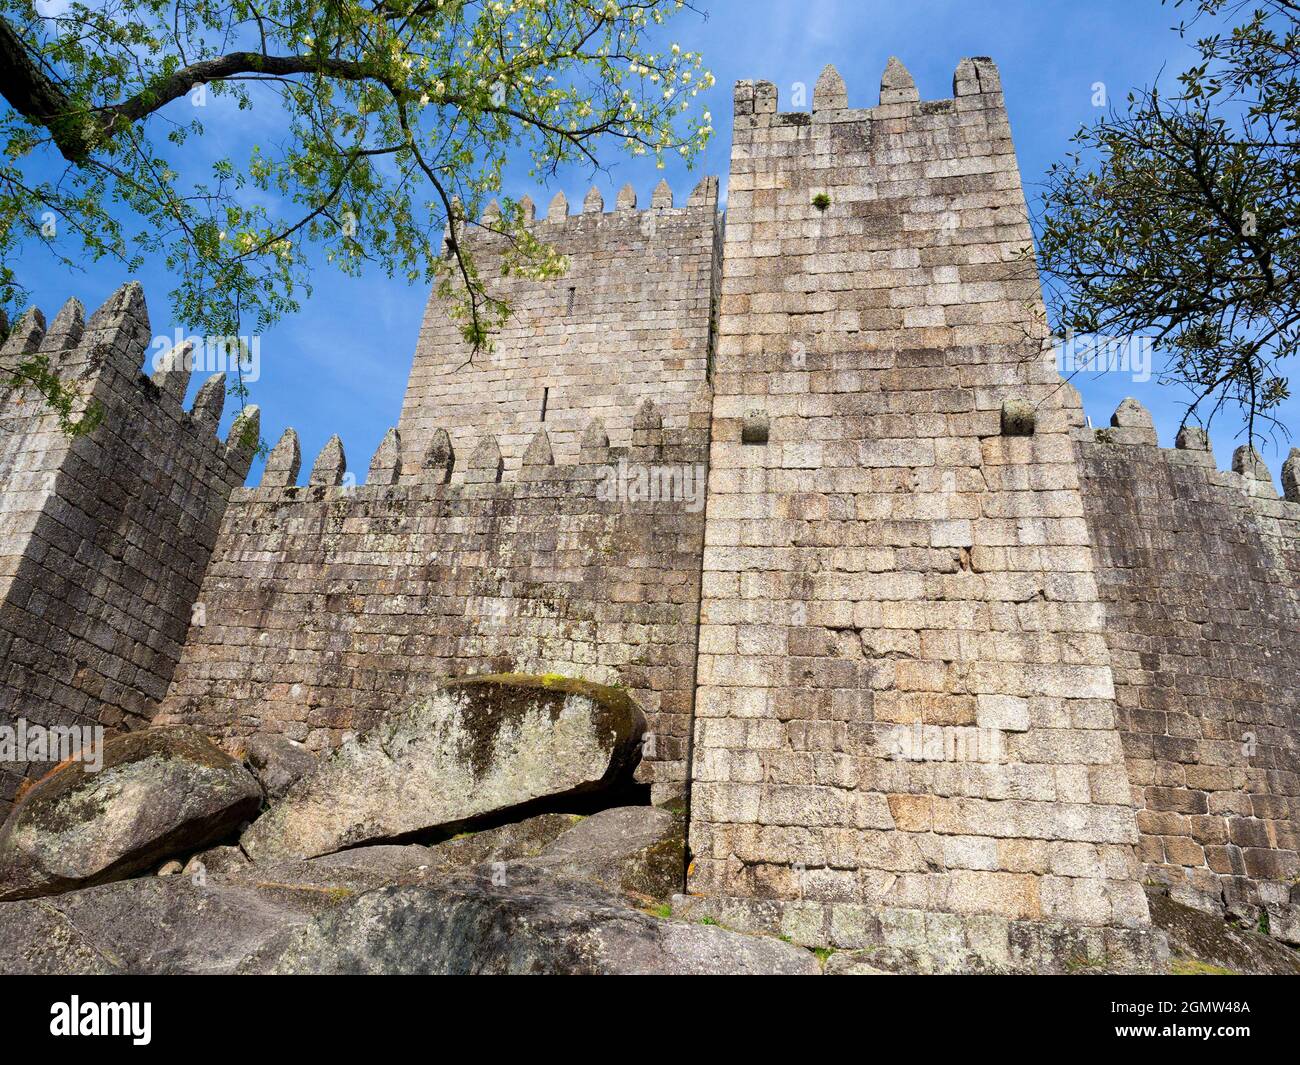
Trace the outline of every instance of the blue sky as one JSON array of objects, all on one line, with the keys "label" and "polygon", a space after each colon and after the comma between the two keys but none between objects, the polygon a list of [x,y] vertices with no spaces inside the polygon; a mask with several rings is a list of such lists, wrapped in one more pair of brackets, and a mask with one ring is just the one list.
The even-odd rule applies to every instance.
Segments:
[{"label": "blue sky", "polygon": [[[890,55],[897,55],[912,71],[924,100],[950,96],[952,71],[962,56],[990,55],[1000,67],[1026,192],[1032,202],[1043,171],[1066,151],[1071,133],[1096,114],[1092,101],[1096,82],[1119,100],[1133,86],[1148,83],[1163,65],[1169,78],[1195,56],[1171,28],[1182,12],[1151,0],[698,0],[708,18],[685,11],[671,20],[667,36],[703,53],[718,85],[702,98],[717,129],[706,156],[692,173],[670,162],[666,174],[680,201],[705,172],[726,177],[730,147],[731,85],[742,77],[776,82],[784,110],[796,81],[811,86],[825,62],[835,63],[847,83],[851,106],[873,106],[877,101],[880,76]],[[351,467],[361,476],[386,429],[396,423],[427,292],[377,274],[353,280],[322,264],[302,311],[261,336],[261,377],[252,387],[269,443],[289,424],[301,435],[305,467],[332,432],[341,434]],[[605,172],[573,167],[547,188],[533,184],[523,163],[507,172],[507,194],[529,194],[541,205],[562,188],[573,205],[593,183],[603,190],[607,205],[624,182],[632,182],[643,204],[661,175],[651,163],[610,151]],[[1105,425],[1120,398],[1133,393],[1155,413],[1162,443],[1169,447],[1181,414],[1176,392],[1117,374],[1075,378],[1094,424]],[[122,281],[111,264],[97,264],[72,275],[35,253],[19,267],[38,304],[50,315],[68,295],[77,295],[91,309]],[[170,320],[166,272],[152,266],[138,275],[149,297],[154,333],[171,335],[179,324]],[[246,155],[244,135],[273,121],[272,114],[222,127],[215,109],[208,115],[209,147]],[[1220,466],[1229,463],[1238,426],[1225,419],[1212,433]],[[1293,431],[1300,428],[1300,399],[1286,405],[1282,419]],[[1289,444],[1268,446],[1264,457],[1276,474]]]}]

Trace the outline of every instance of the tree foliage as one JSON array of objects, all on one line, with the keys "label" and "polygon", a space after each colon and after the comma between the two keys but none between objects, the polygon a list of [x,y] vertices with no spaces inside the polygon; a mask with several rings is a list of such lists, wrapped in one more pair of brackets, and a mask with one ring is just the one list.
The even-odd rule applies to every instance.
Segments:
[{"label": "tree foliage", "polygon": [[[160,257],[176,280],[172,306],[178,322],[211,336],[238,336],[243,321],[260,330],[298,307],[320,254],[350,274],[375,267],[412,284],[436,284],[449,302],[473,351],[483,348],[510,310],[488,294],[461,233],[480,224],[508,237],[508,268],[545,278],[564,264],[526,229],[519,203],[502,197],[499,216],[479,223],[486,199],[500,190],[503,168],[512,153],[529,153],[533,175],[547,177],[569,162],[596,163],[605,145],[663,159],[672,152],[692,161],[711,133],[709,113],[693,114],[692,99],[713,82],[696,52],[664,44],[659,24],[684,6],[682,0],[108,0],[95,2],[0,0],[0,174],[0,305],[15,309],[27,298],[17,260],[41,247],[70,267],[106,258],[133,272],[148,257]],[[252,142],[240,156],[209,148],[201,157],[220,156],[196,174],[194,145],[205,136],[221,145]]]},{"label": "tree foliage", "polygon": [[1110,337],[1152,337],[1162,360],[1162,379],[1187,389],[1186,421],[1207,425],[1224,410],[1242,412],[1249,440],[1280,427],[1275,412],[1289,394],[1286,362],[1300,348],[1300,79],[1300,4],[1280,0],[1173,0],[1189,17],[1176,28],[1194,42],[1200,60],[1178,76],[1171,92],[1154,85],[1129,94],[1125,103],[1077,133],[1075,151],[1048,171],[1039,220],[1039,250],[1053,323],[1059,330]]}]

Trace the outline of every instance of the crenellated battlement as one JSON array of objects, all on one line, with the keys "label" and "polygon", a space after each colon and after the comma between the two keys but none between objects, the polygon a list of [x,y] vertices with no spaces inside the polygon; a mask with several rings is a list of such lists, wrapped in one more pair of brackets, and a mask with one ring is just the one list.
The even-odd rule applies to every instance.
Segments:
[{"label": "crenellated battlement", "polygon": [[[593,418],[600,421],[614,446],[630,446],[636,409],[646,399],[655,402],[667,427],[683,430],[708,417],[713,308],[721,269],[721,220],[716,177],[701,179],[683,206],[675,206],[671,188],[661,181],[643,209],[632,186],[624,186],[610,211],[598,190],[590,190],[576,214],[563,193],[557,193],[543,216],[526,198],[524,208],[534,233],[566,260],[564,275],[548,280],[534,280],[497,268],[504,237],[467,225],[465,234],[492,294],[503,299],[515,311],[488,351],[472,351],[436,295],[428,305],[399,424],[404,481],[420,468],[437,432],[446,433],[459,462],[455,482],[464,480],[465,463],[485,433],[496,437],[504,476],[514,476],[538,430],[545,427],[555,463],[563,467],[578,461],[584,432]],[[490,203],[485,214],[489,225],[498,208]]]},{"label": "crenellated battlement", "polygon": [[1221,470],[1216,463],[1210,439],[1205,430],[1196,426],[1184,426],[1179,432],[1172,448],[1160,446],[1152,415],[1140,402],[1130,397],[1121,402],[1111,417],[1109,427],[1100,429],[1076,428],[1073,435],[1084,449],[1095,447],[1116,449],[1114,455],[1135,463],[1165,463],[1202,470],[1206,488],[1228,490],[1240,494],[1240,505],[1249,506],[1258,522],[1260,535],[1300,537],[1300,449],[1292,449],[1282,468],[1282,495],[1265,461],[1252,445],[1239,445],[1232,452],[1230,468]]},{"label": "crenellated battlement", "polygon": [[517,468],[506,470],[497,436],[489,432],[474,438],[468,452],[458,455],[445,429],[431,432],[429,446],[417,457],[404,450],[399,429],[388,429],[369,463],[364,481],[350,470],[342,440],[336,435],[329,439],[313,461],[304,485],[298,485],[301,457],[298,433],[288,427],[268,456],[259,486],[236,490],[236,498],[270,501],[391,497],[396,492],[412,498],[429,498],[428,488],[438,495],[512,492],[516,484],[544,481],[601,481],[619,462],[647,467],[705,462],[708,436],[707,406],[701,406],[693,426],[664,428],[661,412],[652,400],[642,401],[635,414],[631,445],[612,447],[603,420],[593,417],[583,429],[576,461],[557,463],[549,432],[543,425],[531,436]]},{"label": "crenellated battlement", "polygon": [[[558,227],[573,227],[581,231],[594,224],[613,228],[622,224],[653,225],[656,218],[697,217],[700,211],[717,212],[719,188],[717,176],[706,176],[697,183],[684,204],[675,207],[673,190],[666,180],[661,180],[652,190],[648,205],[639,208],[636,190],[629,182],[619,190],[612,210],[606,210],[603,194],[593,185],[586,194],[577,212],[572,211],[566,194],[559,190],[551,197],[545,215],[538,216],[536,203],[527,194],[518,201],[525,221],[541,239],[554,239]],[[479,221],[484,228],[467,227],[471,240],[489,242],[498,236],[490,228],[501,219],[501,210],[497,200],[492,198],[486,206]]]},{"label": "crenellated battlement", "polygon": [[[80,300],[69,298],[46,329],[44,314],[36,307],[26,310],[0,349],[0,364],[9,365],[26,356],[38,355],[48,359],[49,369],[76,385],[82,398],[72,411],[75,419],[97,404],[105,414],[145,402],[159,409],[149,420],[189,435],[194,443],[225,463],[232,486],[243,482],[256,450],[261,410],[254,404],[241,410],[223,441],[216,436],[226,397],[226,373],[216,372],[203,383],[188,411],[183,408],[193,369],[193,343],[187,340],[147,361],[152,335],[143,289],[137,282],[130,282],[117,289],[87,320]],[[41,397],[23,389],[11,388],[0,399],[0,418],[15,418],[29,424],[38,419],[52,419]]]},{"label": "crenellated battlement", "polygon": [[1246,445],[1235,448],[1230,469],[1218,469],[1207,432],[1195,426],[1181,428],[1173,448],[1161,447],[1151,414],[1131,397],[1118,406],[1107,429],[1073,431],[1090,543],[1097,559],[1097,582],[1106,613],[1105,631],[1114,675],[1117,719],[1133,790],[1144,880],[1164,883],[1180,901],[1250,919],[1264,907],[1284,926],[1294,919],[1290,885],[1300,868],[1294,801],[1300,779],[1295,759],[1300,739],[1295,713],[1300,693],[1293,664],[1300,599],[1300,503],[1296,491],[1297,454],[1283,465],[1283,499],[1258,452]]},{"label": "crenellated battlement", "polygon": [[[342,440],[331,436],[304,473],[298,433],[288,428],[268,457],[261,485],[234,492],[200,598],[208,607],[206,628],[193,629],[160,720],[195,723],[224,738],[239,739],[258,731],[280,732],[319,750],[335,746],[345,732],[366,727],[378,713],[446,676],[486,670],[569,674],[628,688],[646,711],[654,737],[640,775],[666,797],[684,788],[698,608],[708,445],[707,423],[667,428],[655,403],[646,400],[636,409],[630,444],[612,447],[601,419],[587,421],[574,462],[557,460],[548,427],[536,427],[515,467],[506,467],[497,435],[486,431],[457,446],[445,430],[434,430],[418,453],[406,447],[399,429],[390,429],[355,477]],[[221,682],[238,671],[238,685]]]},{"label": "crenellated battlement", "polygon": [[918,114],[948,114],[1003,106],[1000,74],[994,61],[987,57],[962,58],[954,72],[952,97],[923,102],[914,79],[904,64],[896,57],[890,57],[880,82],[878,104],[871,107],[850,107],[846,83],[835,67],[828,64],[822,71],[812,91],[809,110],[781,111],[778,90],[774,83],[760,80],[741,80],[736,83],[733,95],[733,106],[737,129],[753,129],[766,126],[795,127],[818,123],[855,122],[900,118]]}]

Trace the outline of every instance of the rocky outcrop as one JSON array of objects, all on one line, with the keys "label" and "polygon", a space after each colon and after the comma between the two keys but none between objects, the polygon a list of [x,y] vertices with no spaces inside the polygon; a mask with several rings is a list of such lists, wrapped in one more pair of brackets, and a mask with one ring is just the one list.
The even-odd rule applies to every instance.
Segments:
[{"label": "rocky outcrop", "polygon": [[193,728],[179,726],[145,730],[111,738],[104,743],[101,768],[93,772],[84,761],[68,761],[57,767],[24,795],[0,830],[0,900],[47,895],[124,878],[230,836],[258,812],[263,791],[250,773]]},{"label": "rocky outcrop", "polygon": [[201,884],[186,876],[142,878],[106,884],[48,899],[38,899],[0,904],[0,951],[6,973],[13,975],[152,974],[217,974],[231,972],[249,954],[276,935],[305,922],[322,908],[339,900],[323,892],[289,891],[213,881]]},{"label": "rocky outcrop", "polygon": [[181,875],[143,877],[69,892],[56,898],[0,903],[0,952],[8,971],[20,974],[299,972],[481,972],[814,973],[818,967],[811,953],[769,937],[754,937],[641,909],[638,902],[680,874],[680,822],[663,811],[643,807],[610,810],[588,818],[549,813],[427,847],[418,844],[362,846],[311,859],[284,859],[256,864],[238,860],[234,848],[214,848],[193,856]]},{"label": "rocky outcrop", "polygon": [[1183,974],[1232,973],[1250,975],[1300,975],[1300,954],[1257,931],[1240,927],[1218,916],[1176,902],[1167,894],[1154,890],[1148,892],[1153,923],[1169,937],[1171,972]]},{"label": "rocky outcrop", "polygon": [[589,882],[559,876],[530,862],[466,869],[428,883],[384,888],[353,899],[288,933],[241,968],[245,972],[365,974],[818,974],[821,968],[811,952],[771,937],[748,936],[718,927],[657,917],[628,906],[619,896]]},{"label": "rocky outcrop", "polygon": [[250,828],[240,842],[255,862],[280,857],[312,857],[359,845],[430,833],[451,833],[543,800],[559,800],[613,788],[630,775],[638,756],[638,743],[645,726],[642,712],[623,691],[565,678],[510,675],[477,677],[451,682],[407,709],[390,714],[370,731],[348,742],[290,788],[284,799]]}]

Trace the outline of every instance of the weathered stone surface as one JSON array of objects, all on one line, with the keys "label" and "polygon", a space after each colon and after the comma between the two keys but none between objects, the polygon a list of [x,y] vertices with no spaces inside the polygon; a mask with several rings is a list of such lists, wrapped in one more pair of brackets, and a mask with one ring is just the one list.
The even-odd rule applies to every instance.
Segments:
[{"label": "weathered stone surface", "polygon": [[1110,443],[1148,445],[1154,446],[1159,443],[1152,416],[1148,410],[1133,397],[1127,397],[1117,407],[1111,418],[1111,429],[1107,431],[1107,437]]},{"label": "weathered stone surface", "polygon": [[832,954],[825,962],[824,975],[895,975],[890,970],[878,967],[880,962],[871,952],[842,951]]},{"label": "weathered stone surface", "polygon": [[329,894],[356,893],[395,883],[424,882],[457,869],[482,864],[536,858],[549,844],[583,820],[572,814],[544,814],[477,832],[468,832],[433,846],[414,844],[379,844],[357,847],[309,859],[286,858],[251,864],[247,861],[228,864],[224,870],[231,881],[253,884],[266,889],[274,887],[323,892]]},{"label": "weathered stone surface", "polygon": [[1233,926],[1220,917],[1178,903],[1165,894],[1153,891],[1149,895],[1153,923],[1168,935],[1171,956],[1170,965],[1173,972],[1191,974],[1202,972],[1225,971],[1250,975],[1300,975],[1300,954],[1258,932]]},{"label": "weathered stone surface", "polygon": [[682,890],[685,873],[685,846],[684,823],[681,818],[665,810],[644,806],[614,808],[596,813],[577,822],[530,861],[561,875],[589,880],[614,890],[651,899],[665,899]]},{"label": "weathered stone surface", "polygon": [[335,433],[326,441],[315,460],[308,479],[308,485],[319,487],[335,487],[341,484],[347,468],[346,454],[340,437]]},{"label": "weathered stone surface", "polygon": [[367,483],[377,485],[391,485],[397,483],[402,473],[401,445],[400,436],[396,429],[389,429],[381,441],[372,458],[367,478]]},{"label": "weathered stone surface", "polygon": [[846,86],[841,76],[833,65],[827,64],[821,72],[813,89],[812,109],[814,113],[837,110],[847,107],[847,93]]},{"label": "weathered stone surface", "polygon": [[207,378],[197,392],[190,412],[192,422],[200,432],[215,434],[220,423],[226,396],[226,375],[221,371]]},{"label": "weathered stone surface", "polygon": [[309,857],[364,843],[473,825],[476,820],[539,800],[584,794],[611,786],[632,772],[645,716],[623,692],[579,681],[514,675],[477,677],[450,683],[409,708],[394,713],[363,736],[347,743],[291,788],[288,794],[246,832],[240,844],[256,860],[285,856]]},{"label": "weathered stone surface", "polygon": [[268,800],[275,801],[281,799],[292,784],[317,765],[316,757],[299,743],[280,735],[261,734],[250,739],[245,748],[245,761],[261,785]]},{"label": "weathered stone surface", "polygon": [[540,429],[534,436],[522,458],[523,467],[538,466],[545,467],[554,465],[554,459],[549,437],[544,429]]},{"label": "weathered stone surface", "polygon": [[478,864],[536,857],[560,836],[582,821],[575,814],[540,814],[517,822],[462,835],[428,848],[430,868],[444,870]]},{"label": "weathered stone surface", "polygon": [[880,89],[880,104],[911,103],[918,102],[920,98],[914,79],[902,62],[896,57],[891,56],[882,77]]},{"label": "weathered stone surface", "polygon": [[310,859],[285,858],[252,864],[246,861],[228,866],[229,880],[267,888],[276,887],[332,893],[356,893],[395,883],[420,883],[468,866],[536,858],[548,845],[583,820],[572,814],[543,814],[517,822],[475,832],[468,832],[433,846],[410,844],[360,846]]},{"label": "weathered stone surface", "polygon": [[[716,345],[692,768],[689,892],[718,900],[721,924],[751,905],[778,931],[803,944],[862,947],[879,912],[1023,923],[1140,930],[1149,922],[1132,852],[1138,835],[1115,721],[1114,680],[1072,445],[1083,411],[1043,348],[1047,335],[1037,271],[1009,265],[1033,241],[995,67],[980,58],[961,65],[954,100],[919,102],[901,63],[887,68],[879,110],[855,111],[829,71],[814,92],[812,116],[781,113],[774,85],[737,85]],[[772,430],[764,447],[744,444],[744,417],[754,408],[767,412]],[[1031,436],[1025,419],[1001,420],[1018,402],[1036,413]]]},{"label": "weathered stone surface", "polygon": [[265,891],[289,893],[290,898],[302,894],[335,901],[380,887],[410,879],[420,880],[439,871],[430,848],[415,844],[395,845],[380,845],[355,848],[311,859],[287,858],[249,864],[231,870],[223,879],[229,882],[248,884]]},{"label": "weathered stone surface", "polygon": [[268,891],[248,885],[220,883],[211,879],[202,886],[186,875],[163,878],[149,877],[101,885],[51,898],[0,903],[0,954],[5,972],[11,975],[144,974],[174,975],[228,973],[259,946],[339,900],[323,893]]},{"label": "weathered stone surface", "polygon": [[82,761],[67,762],[28,791],[14,808],[0,833],[0,900],[52,894],[82,886],[120,879],[150,868],[168,856],[187,853],[231,834],[255,814],[262,800],[261,789],[251,774],[197,731],[186,726],[145,730],[112,738],[104,743],[102,770],[90,773]]},{"label": "weathered stone surface", "polygon": [[817,974],[820,966],[810,952],[770,937],[747,936],[718,927],[658,918],[625,905],[618,896],[590,883],[559,877],[530,863],[510,863],[502,867],[474,867],[428,883],[383,888],[347,902],[283,937],[274,949],[246,962],[243,971],[342,974]]},{"label": "weathered stone surface", "polygon": [[1208,434],[1204,428],[1197,426],[1184,426],[1179,429],[1176,438],[1176,448],[1181,450],[1204,451],[1209,451],[1211,447]]},{"label": "weathered stone surface", "polygon": [[1300,503],[1300,449],[1292,448],[1282,467],[1282,481],[1284,497],[1291,502]]},{"label": "weathered stone surface", "polygon": [[296,483],[301,463],[301,451],[298,435],[292,427],[288,427],[283,432],[280,439],[267,457],[263,470],[261,486],[267,488],[293,487]]},{"label": "weathered stone surface", "polygon": [[1293,883],[1288,894],[1289,901],[1285,904],[1267,907],[1269,936],[1293,948],[1300,948],[1300,884]]},{"label": "weathered stone surface", "polygon": [[183,871],[186,876],[205,876],[211,874],[225,874],[232,873],[249,865],[249,858],[236,846],[222,845],[199,852],[189,858]]},{"label": "weathered stone surface", "polygon": [[487,433],[479,442],[471,452],[466,472],[467,482],[476,484],[500,482],[503,471],[503,461],[496,436]]},{"label": "weathered stone surface", "polygon": [[455,467],[455,453],[448,433],[443,429],[437,428],[430,433],[423,463],[423,475],[429,477],[433,483],[442,484],[450,481]]}]

